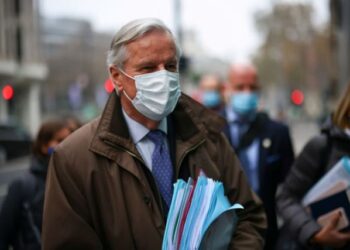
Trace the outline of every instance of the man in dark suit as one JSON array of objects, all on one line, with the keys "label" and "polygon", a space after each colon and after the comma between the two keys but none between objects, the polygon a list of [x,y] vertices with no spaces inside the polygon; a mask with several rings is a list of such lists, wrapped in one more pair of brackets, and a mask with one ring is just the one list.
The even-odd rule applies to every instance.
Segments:
[{"label": "man in dark suit", "polygon": [[278,232],[275,204],[275,195],[278,184],[282,182],[288,171],[294,159],[294,154],[289,130],[287,126],[279,122],[270,119],[267,114],[258,111],[260,85],[258,79],[257,73],[254,67],[250,65],[233,65],[230,69],[228,78],[230,95],[226,106],[222,113],[228,123],[224,130],[227,137],[237,153],[247,176],[251,186],[257,193],[263,201],[267,216],[268,222],[268,228],[265,249],[274,249],[275,242]]}]

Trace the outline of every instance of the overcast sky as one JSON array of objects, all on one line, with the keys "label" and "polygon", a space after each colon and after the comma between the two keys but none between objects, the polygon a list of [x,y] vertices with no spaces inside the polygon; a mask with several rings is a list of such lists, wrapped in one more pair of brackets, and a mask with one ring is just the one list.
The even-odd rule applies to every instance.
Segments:
[{"label": "overcast sky", "polygon": [[[250,54],[252,54],[260,44],[261,40],[254,26],[254,13],[259,10],[269,10],[272,3],[284,1],[285,2],[307,2],[313,4],[315,9],[315,18],[318,23],[323,23],[329,18],[328,7],[329,0],[216,0],[182,0],[182,25],[186,30],[190,29],[195,31],[202,46],[210,54],[231,61],[247,61]],[[119,27],[132,19],[146,17],[156,17],[162,19],[174,32],[174,16],[173,12],[174,0],[66,0],[40,0],[41,13],[46,17],[55,17],[66,16],[86,19],[91,21],[94,28],[99,31],[109,31],[114,33]]]}]

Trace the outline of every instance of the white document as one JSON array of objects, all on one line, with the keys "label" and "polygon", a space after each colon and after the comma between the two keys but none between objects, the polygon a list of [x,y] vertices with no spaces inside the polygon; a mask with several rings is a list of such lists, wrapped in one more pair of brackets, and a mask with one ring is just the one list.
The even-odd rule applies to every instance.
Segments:
[{"label": "white document", "polygon": [[350,184],[350,157],[342,157],[331,170],[324,175],[307,193],[302,200],[302,204],[306,207],[311,203],[317,200],[321,197],[325,197],[324,194],[329,193],[329,190],[335,186],[340,184],[338,183],[345,182],[348,188]]}]

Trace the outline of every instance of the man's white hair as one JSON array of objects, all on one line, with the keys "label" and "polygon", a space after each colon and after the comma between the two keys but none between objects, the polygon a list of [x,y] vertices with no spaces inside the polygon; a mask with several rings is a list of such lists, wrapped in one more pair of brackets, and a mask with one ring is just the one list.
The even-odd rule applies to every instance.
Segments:
[{"label": "man's white hair", "polygon": [[109,50],[107,56],[107,65],[110,66],[116,65],[118,67],[122,69],[127,58],[127,50],[125,45],[130,42],[142,36],[146,33],[155,30],[160,30],[165,32],[169,34],[173,41],[176,47],[176,55],[178,63],[181,55],[181,49],[175,38],[170,30],[161,20],[154,18],[145,18],[143,19],[138,19],[130,22],[124,25],[116,34],[113,39]]}]

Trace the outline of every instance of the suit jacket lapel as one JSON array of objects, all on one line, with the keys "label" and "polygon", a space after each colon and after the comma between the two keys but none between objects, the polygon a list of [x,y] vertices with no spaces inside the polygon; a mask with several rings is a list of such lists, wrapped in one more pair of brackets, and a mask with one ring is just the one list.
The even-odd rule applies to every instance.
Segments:
[{"label": "suit jacket lapel", "polygon": [[[223,132],[228,140],[232,147],[234,147],[231,137],[230,126],[228,122],[227,121],[226,124],[223,128]],[[227,120],[227,115],[225,109],[223,109],[220,113],[220,115],[226,119],[226,122]]]}]

